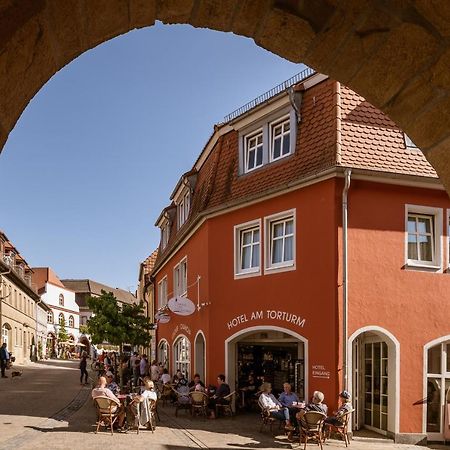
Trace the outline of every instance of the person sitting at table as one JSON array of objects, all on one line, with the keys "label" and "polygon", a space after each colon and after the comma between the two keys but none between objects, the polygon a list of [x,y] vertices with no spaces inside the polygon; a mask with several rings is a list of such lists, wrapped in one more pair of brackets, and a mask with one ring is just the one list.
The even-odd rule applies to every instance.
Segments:
[{"label": "person sitting at table", "polygon": [[327,425],[332,425],[338,427],[343,426],[343,421],[342,419],[345,414],[353,410],[351,402],[351,396],[348,391],[344,390],[339,395],[339,408],[334,412],[332,416],[327,417],[324,422]]},{"label": "person sitting at table", "polygon": [[[203,391],[205,390],[205,386],[203,382],[200,380],[200,376],[198,373],[194,375],[194,379],[190,382],[189,382],[188,386],[191,392],[192,391]],[[201,388],[197,388],[198,385]]]},{"label": "person sitting at table", "polygon": [[175,389],[177,389],[181,386],[187,386],[188,384],[188,382],[183,373],[179,370],[178,370],[174,376],[172,381],[174,386],[175,386]]},{"label": "person sitting at table", "polygon": [[250,373],[247,380],[243,383],[241,388],[239,389],[242,393],[243,403],[242,407],[243,406],[248,409],[251,409],[252,403],[252,399],[254,399],[257,392],[257,384],[253,373]]},{"label": "person sitting at table", "polygon": [[170,383],[171,379],[170,375],[169,374],[167,369],[165,368],[164,367],[163,372],[161,377],[161,381],[163,384],[167,384]]},{"label": "person sitting at table", "polygon": [[328,409],[327,405],[323,403],[324,398],[324,394],[320,391],[314,391],[312,398],[310,403],[306,404],[305,407],[300,410],[296,415],[297,421],[300,421],[305,413],[311,411],[322,412],[320,413],[327,414]]},{"label": "person sitting at table", "polygon": [[283,406],[288,408],[290,414],[290,418],[293,426],[297,426],[296,413],[299,412],[297,405],[299,401],[298,397],[296,393],[292,392],[292,387],[290,383],[285,382],[283,385],[283,391],[279,397],[279,401]]},{"label": "person sitting at table", "polygon": [[113,392],[114,395],[118,395],[120,393],[120,389],[118,385],[114,380],[114,376],[111,371],[107,371],[105,376],[107,381],[107,385],[106,387]]},{"label": "person sitting at table", "polygon": [[225,381],[225,375],[219,374],[217,378],[218,385],[214,395],[210,398],[208,406],[211,409],[209,417],[211,419],[215,419],[215,408],[216,404],[226,404],[230,401],[224,398],[230,394],[230,389],[229,385]]},{"label": "person sitting at table", "polygon": [[[149,377],[145,377],[143,384],[143,391],[138,395],[134,396],[129,406],[130,411],[135,420],[135,424],[137,425],[136,420],[139,416],[141,424],[146,424],[150,419],[150,412],[147,407],[147,404],[143,405],[145,399],[149,399],[157,401],[157,394],[154,388],[154,383]],[[138,408],[140,409],[138,415]]]},{"label": "person sitting at table", "polygon": [[[271,392],[272,388],[271,383],[265,382],[260,386],[261,394],[259,400],[263,408],[267,410],[271,416],[279,420],[285,420],[285,429],[291,432],[295,429],[292,425],[288,408],[282,405],[275,397]],[[287,437],[292,438],[292,433]]]},{"label": "person sitting at table", "polygon": [[116,405],[112,410],[113,414],[119,409],[118,420],[118,426],[122,428],[126,415],[126,414],[122,404],[115,394],[107,387],[107,379],[101,375],[98,380],[98,385],[93,389],[91,394],[93,399],[100,397],[107,397],[111,399]]}]

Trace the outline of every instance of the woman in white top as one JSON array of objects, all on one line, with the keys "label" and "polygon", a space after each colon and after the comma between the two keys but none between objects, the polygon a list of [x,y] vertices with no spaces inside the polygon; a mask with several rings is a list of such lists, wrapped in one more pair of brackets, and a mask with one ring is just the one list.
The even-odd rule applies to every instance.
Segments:
[{"label": "woman in white top", "polygon": [[295,430],[290,420],[289,410],[280,403],[271,392],[272,388],[270,383],[266,382],[261,385],[260,389],[262,392],[259,397],[259,401],[262,407],[268,411],[272,417],[281,420],[285,420],[285,429],[289,431]]}]

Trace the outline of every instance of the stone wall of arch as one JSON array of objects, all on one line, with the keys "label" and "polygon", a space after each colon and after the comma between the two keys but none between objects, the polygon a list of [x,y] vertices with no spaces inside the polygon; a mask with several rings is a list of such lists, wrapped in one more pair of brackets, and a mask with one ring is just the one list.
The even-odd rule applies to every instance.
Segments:
[{"label": "stone wall of arch", "polygon": [[68,0],[22,0],[18,2],[4,2],[0,8],[0,145],[2,147],[20,115],[31,99],[52,75],[82,53],[110,39],[133,29],[153,25],[157,19],[165,23],[181,23],[223,31],[230,31],[253,39],[257,45],[292,61],[303,62],[349,86],[386,113],[401,126],[424,152],[437,171],[449,191],[450,187],[450,64],[450,4],[421,1],[362,2],[358,0],[299,2],[288,0],[98,0],[90,1]]}]

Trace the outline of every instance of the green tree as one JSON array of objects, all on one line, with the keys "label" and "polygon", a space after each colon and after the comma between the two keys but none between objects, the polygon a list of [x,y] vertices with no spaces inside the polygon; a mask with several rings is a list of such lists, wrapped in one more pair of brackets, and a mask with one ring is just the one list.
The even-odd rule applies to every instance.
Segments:
[{"label": "green tree", "polygon": [[87,303],[93,314],[87,323],[88,331],[94,344],[98,344],[106,341],[111,344],[121,346],[125,343],[137,346],[149,346],[151,339],[149,332],[154,326],[144,314],[144,309],[142,304],[126,304],[120,305],[112,293],[101,290],[101,297],[88,297]]},{"label": "green tree", "polygon": [[58,341],[61,343],[62,342],[67,342],[69,338],[66,328],[65,318],[63,316],[59,323],[58,337]]}]

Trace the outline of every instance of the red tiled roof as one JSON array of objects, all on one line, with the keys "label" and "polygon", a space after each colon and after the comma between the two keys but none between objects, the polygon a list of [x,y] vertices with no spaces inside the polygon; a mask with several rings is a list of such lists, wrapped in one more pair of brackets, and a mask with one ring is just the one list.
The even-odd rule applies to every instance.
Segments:
[{"label": "red tiled roof", "polygon": [[403,132],[390,119],[360,96],[346,87],[341,86],[342,112],[341,132],[342,140],[342,153],[341,166],[401,174],[413,175],[437,178],[437,174],[420,150],[416,149],[405,148]]}]

